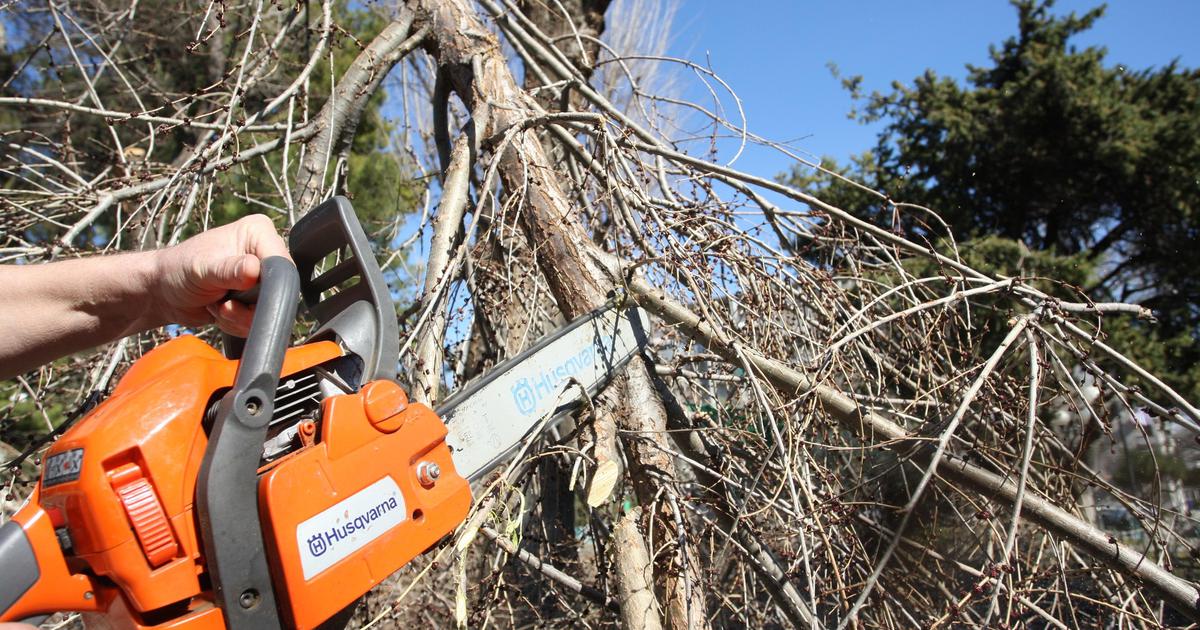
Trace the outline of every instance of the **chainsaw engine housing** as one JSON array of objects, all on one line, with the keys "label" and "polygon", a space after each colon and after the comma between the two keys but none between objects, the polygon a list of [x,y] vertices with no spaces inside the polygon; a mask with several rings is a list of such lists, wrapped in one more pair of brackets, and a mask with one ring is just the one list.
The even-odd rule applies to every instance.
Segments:
[{"label": "chainsaw engine housing", "polygon": [[[133,628],[168,627],[213,616],[214,627],[225,627],[212,601],[196,527],[194,487],[207,442],[202,420],[212,398],[231,385],[238,364],[192,336],[181,336],[147,354],[125,375],[110,398],[64,435],[48,452],[39,498],[16,517],[30,536],[51,540],[61,551],[66,570],[59,580],[41,580],[4,618],[17,620],[44,610],[87,610],[88,624]],[[322,397],[312,442],[299,438],[289,454],[262,466],[258,494],[274,581],[288,626],[313,627],[324,621],[450,532],[464,517],[471,501],[468,483],[456,474],[445,443],[446,427],[427,406],[408,402],[395,382],[380,379],[353,393]],[[282,372],[284,379],[339,359],[342,350],[332,342],[316,342],[288,350]],[[423,484],[417,469],[432,462],[441,475]],[[124,619],[114,619],[114,603]],[[295,395],[281,389],[278,398]]]},{"label": "chainsaw engine housing", "polygon": [[[295,225],[289,240],[293,260],[265,258],[255,317],[246,343],[226,343],[227,357],[194,336],[177,337],[146,354],[130,368],[107,399],[67,431],[46,453],[41,481],[25,507],[0,529],[0,621],[20,620],[59,611],[82,611],[90,628],[204,628],[313,627],[321,624],[448,534],[466,516],[471,500],[468,482],[456,473],[445,439],[446,426],[430,408],[409,401],[395,382],[398,348],[394,307],[363,230],[345,198],[324,202]],[[307,342],[289,349],[298,298],[315,325]]]}]

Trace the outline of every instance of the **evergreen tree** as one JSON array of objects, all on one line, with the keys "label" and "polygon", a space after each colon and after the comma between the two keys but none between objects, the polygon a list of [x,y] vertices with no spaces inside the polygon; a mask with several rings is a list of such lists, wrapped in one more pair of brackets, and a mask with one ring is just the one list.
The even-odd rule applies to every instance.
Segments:
[{"label": "evergreen tree", "polygon": [[891,202],[908,202],[935,210],[960,239],[992,238],[964,245],[968,250],[998,252],[997,238],[1031,249],[1024,267],[1013,268],[997,257],[990,266],[1001,273],[1030,275],[1049,264],[1080,269],[1083,290],[1093,299],[1136,302],[1153,310],[1159,323],[1125,322],[1108,331],[1113,341],[1167,375],[1190,397],[1199,397],[1200,280],[1194,270],[1200,267],[1200,177],[1200,71],[1181,67],[1177,61],[1139,71],[1108,63],[1102,47],[1076,48],[1070,40],[1102,18],[1104,7],[1065,16],[1052,14],[1053,0],[1015,0],[1019,33],[990,49],[990,66],[969,66],[965,84],[927,70],[909,85],[894,81],[891,93],[860,94],[861,77],[845,77],[842,82],[864,106],[850,115],[866,123],[884,123],[873,150],[855,157],[849,167],[826,161],[828,170],[853,177],[888,195],[885,202],[826,173],[813,174],[799,167],[785,177],[792,183],[819,190],[819,197],[840,206],[938,241],[945,232]]}]

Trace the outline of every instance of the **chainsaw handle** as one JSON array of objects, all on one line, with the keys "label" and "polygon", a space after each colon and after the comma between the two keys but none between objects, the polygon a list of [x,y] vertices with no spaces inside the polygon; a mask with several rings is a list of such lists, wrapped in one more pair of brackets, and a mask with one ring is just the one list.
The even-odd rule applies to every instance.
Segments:
[{"label": "chainsaw handle", "polygon": [[224,613],[227,629],[278,627],[280,622],[269,571],[258,507],[257,471],[268,426],[273,415],[274,399],[285,352],[289,345],[297,309],[300,283],[295,266],[284,257],[270,257],[263,260],[258,300],[232,389],[221,399],[197,482],[197,501],[201,539],[217,602]]},{"label": "chainsaw handle", "polygon": [[40,506],[39,493],[35,490],[28,503],[15,514],[12,519],[0,526],[0,622],[21,622],[37,624],[48,615],[60,611],[99,611],[108,601],[88,575],[73,572],[69,569],[50,515]]},{"label": "chainsaw handle", "polygon": [[[235,379],[234,392],[257,385],[262,386],[266,399],[264,403],[268,406],[273,399],[285,353],[289,346],[296,316],[299,291],[299,276],[293,263],[284,257],[274,256],[263,259],[259,285],[249,290],[236,294],[255,300],[256,306],[250,330]],[[265,415],[269,415],[270,409],[264,407]]]},{"label": "chainsaw handle", "polygon": [[[245,338],[223,332],[221,332],[223,355],[229,359],[240,359],[245,345]],[[248,306],[256,304],[259,298],[259,289],[260,285],[256,284],[253,288],[241,291],[229,291],[222,300],[233,300]]]}]

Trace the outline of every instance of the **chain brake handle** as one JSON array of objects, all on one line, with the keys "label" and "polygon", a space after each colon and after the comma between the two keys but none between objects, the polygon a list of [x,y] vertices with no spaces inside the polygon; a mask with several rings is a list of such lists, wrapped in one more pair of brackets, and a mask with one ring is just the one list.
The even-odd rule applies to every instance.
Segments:
[{"label": "chain brake handle", "polygon": [[[317,326],[306,341],[334,340],[363,361],[362,383],[382,378],[395,379],[399,353],[398,327],[392,299],[381,269],[376,261],[368,239],[349,201],[345,197],[337,196],[324,202],[297,222],[289,235],[289,249],[299,274],[301,295],[306,312],[316,320]],[[222,332],[225,357],[240,359],[245,340]],[[258,302],[259,286],[243,291],[230,293],[225,297],[250,305]],[[343,251],[343,259],[314,277],[315,271],[328,256]],[[336,288],[340,290],[322,300],[322,295]]]},{"label": "chain brake handle", "polygon": [[[302,302],[307,314],[316,320],[316,327],[306,341],[334,340],[363,361],[362,382],[396,378],[399,355],[399,331],[393,300],[370,243],[349,201],[345,197],[337,196],[324,202],[297,222],[289,236],[289,248],[300,276]],[[327,257],[340,254],[337,264],[317,270]]]}]

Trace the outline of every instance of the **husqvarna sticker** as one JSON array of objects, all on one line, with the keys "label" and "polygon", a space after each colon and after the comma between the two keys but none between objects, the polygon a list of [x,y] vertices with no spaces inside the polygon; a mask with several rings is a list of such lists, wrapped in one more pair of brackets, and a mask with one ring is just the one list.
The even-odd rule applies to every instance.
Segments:
[{"label": "husqvarna sticker", "polygon": [[298,525],[296,533],[300,554],[303,577],[308,580],[355,552],[406,520],[407,514],[404,498],[394,480],[390,476],[386,476]]}]

